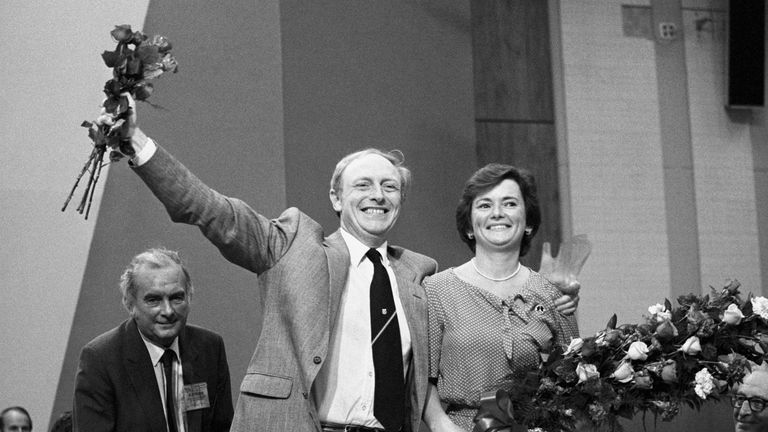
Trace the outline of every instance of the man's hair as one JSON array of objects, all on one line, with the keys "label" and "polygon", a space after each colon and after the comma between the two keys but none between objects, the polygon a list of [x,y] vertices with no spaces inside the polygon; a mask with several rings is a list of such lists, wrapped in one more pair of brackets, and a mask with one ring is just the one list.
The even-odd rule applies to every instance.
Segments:
[{"label": "man's hair", "polygon": [[4,416],[8,413],[12,411],[17,411],[25,415],[29,422],[30,430],[32,430],[32,421],[31,417],[27,411],[27,410],[20,406],[13,406],[5,409],[0,413],[0,432],[4,427]]},{"label": "man's hair", "polygon": [[181,269],[182,277],[182,284],[186,293],[190,296],[193,294],[194,290],[189,273],[185,267],[178,252],[162,248],[151,248],[133,257],[130,263],[121,276],[119,286],[122,297],[122,302],[129,314],[133,303],[136,299],[136,294],[138,286],[137,279],[145,269],[158,269],[177,266]]},{"label": "man's hair", "polygon": [[347,155],[338,162],[332,175],[330,182],[330,190],[340,195],[342,191],[341,179],[344,171],[349,164],[355,160],[370,154],[378,155],[389,161],[398,171],[400,178],[401,200],[404,202],[412,180],[411,171],[403,165],[404,161],[404,155],[398,150],[386,151],[374,148],[368,148]]}]

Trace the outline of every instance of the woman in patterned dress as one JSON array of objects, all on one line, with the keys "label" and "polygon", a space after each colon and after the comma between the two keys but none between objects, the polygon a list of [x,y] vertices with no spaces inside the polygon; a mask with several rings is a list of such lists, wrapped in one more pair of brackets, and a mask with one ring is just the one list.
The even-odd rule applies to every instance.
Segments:
[{"label": "woman in patterned dress", "polygon": [[430,388],[424,419],[432,432],[472,431],[481,394],[503,386],[539,364],[541,351],[547,351],[554,343],[567,345],[572,337],[579,336],[575,319],[561,311],[574,311],[577,301],[564,295],[551,283],[538,273],[522,265],[519,260],[528,250],[541,222],[541,216],[533,177],[527,171],[508,165],[490,164],[478,170],[467,182],[456,213],[457,227],[461,238],[475,254],[471,260],[458,267],[447,269],[424,281],[429,303]]}]

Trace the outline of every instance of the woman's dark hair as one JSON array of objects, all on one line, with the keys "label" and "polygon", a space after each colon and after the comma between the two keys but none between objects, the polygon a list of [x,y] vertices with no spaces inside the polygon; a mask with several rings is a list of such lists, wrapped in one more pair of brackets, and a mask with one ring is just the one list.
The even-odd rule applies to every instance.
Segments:
[{"label": "woman's dark hair", "polygon": [[527,170],[509,165],[495,163],[491,163],[477,170],[465,183],[462,196],[459,202],[456,212],[457,229],[461,238],[474,253],[476,245],[475,238],[468,235],[472,230],[471,214],[473,201],[481,194],[491,190],[505,180],[510,179],[517,183],[521,191],[525,207],[527,227],[531,229],[531,233],[525,233],[521,243],[520,256],[524,256],[528,252],[532,239],[537,232],[541,223],[541,213],[538,201],[535,180],[532,174]]}]

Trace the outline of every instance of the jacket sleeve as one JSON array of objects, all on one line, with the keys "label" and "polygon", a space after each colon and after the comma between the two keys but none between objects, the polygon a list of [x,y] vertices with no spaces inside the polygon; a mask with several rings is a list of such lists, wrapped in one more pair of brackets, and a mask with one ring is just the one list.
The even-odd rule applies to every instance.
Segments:
[{"label": "jacket sleeve", "polygon": [[211,422],[212,426],[211,431],[216,432],[229,432],[233,416],[233,409],[230,376],[223,338],[218,337],[219,347],[219,354],[217,371],[218,371],[215,405],[213,408],[213,417]]},{"label": "jacket sleeve", "polygon": [[296,209],[288,209],[280,218],[273,220],[268,219],[240,200],[223,195],[204,184],[181,163],[159,145],[156,153],[144,164],[134,170],[165,207],[172,221],[196,225],[227,259],[237,265],[259,274],[272,267],[290,246],[298,228],[300,212]]},{"label": "jacket sleeve", "polygon": [[106,432],[115,430],[116,413],[115,415],[115,395],[107,374],[103,367],[105,362],[100,360],[93,349],[86,346],[81,352],[75,383],[75,388],[73,414],[73,427],[75,432]]}]

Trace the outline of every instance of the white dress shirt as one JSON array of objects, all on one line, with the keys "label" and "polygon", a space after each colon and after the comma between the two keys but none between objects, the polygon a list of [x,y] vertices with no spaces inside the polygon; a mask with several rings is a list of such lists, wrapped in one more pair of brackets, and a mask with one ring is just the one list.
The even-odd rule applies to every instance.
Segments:
[{"label": "white dress shirt", "polygon": [[[172,374],[176,376],[174,391],[177,403],[176,409],[177,411],[176,418],[182,420],[176,422],[179,432],[186,432],[186,416],[183,407],[183,373],[177,336],[169,348],[176,354],[176,361],[174,361],[172,369]],[[166,349],[156,345],[151,342],[139,331],[139,333],[148,351],[153,367],[166,419],[168,418],[168,414],[166,410],[166,380],[170,377],[165,377],[164,369],[161,358]]]},{"label": "white dress shirt", "polygon": [[[327,358],[315,381],[313,388],[313,395],[317,408],[320,421],[324,423],[352,424],[370,427],[383,427],[374,416],[373,409],[375,375],[371,344],[370,303],[370,286],[373,276],[373,264],[364,255],[370,249],[342,228],[341,233],[350,253],[350,263],[348,278],[342,297],[336,324],[332,331]],[[403,366],[406,375],[411,355],[411,340],[408,324],[400,301],[396,279],[387,257],[387,246],[386,242],[377,249],[382,257],[382,262],[388,273],[396,308],[401,339]]]}]

